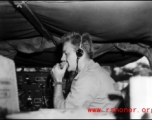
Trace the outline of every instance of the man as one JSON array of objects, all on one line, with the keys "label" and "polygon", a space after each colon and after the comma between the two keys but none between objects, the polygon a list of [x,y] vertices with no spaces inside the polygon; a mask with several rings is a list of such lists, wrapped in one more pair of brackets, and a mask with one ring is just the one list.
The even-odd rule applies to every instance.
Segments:
[{"label": "man", "polygon": [[[93,47],[92,42],[88,33],[85,33],[81,35],[80,34],[75,32],[70,32],[72,33],[68,33],[61,38],[63,42],[63,54],[61,59],[63,67],[61,69],[60,64],[56,64],[52,69],[51,73],[53,77],[55,83],[54,90],[54,107],[57,108],[102,108],[102,110],[106,110],[106,108],[112,108],[117,106],[119,102],[118,100],[110,100],[109,96],[112,95],[120,95],[120,91],[116,91],[114,88],[113,84],[115,83],[114,81],[104,69],[100,67],[100,65],[92,60],[93,54]],[[62,91],[62,80],[66,71],[76,71],[77,75],[72,82],[71,89],[71,90],[66,99],[64,99]]]}]

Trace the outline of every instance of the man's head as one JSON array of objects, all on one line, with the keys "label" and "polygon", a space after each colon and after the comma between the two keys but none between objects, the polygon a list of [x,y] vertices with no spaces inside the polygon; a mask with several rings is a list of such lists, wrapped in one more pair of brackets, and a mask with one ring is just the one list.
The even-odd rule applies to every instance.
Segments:
[{"label": "man's head", "polygon": [[93,47],[92,42],[90,38],[90,35],[87,33],[85,33],[81,35],[78,33],[74,32],[70,32],[70,33],[65,34],[61,39],[63,43],[63,54],[61,60],[62,61],[64,61],[68,63],[68,71],[74,71],[76,70],[77,62],[76,62],[78,57],[76,53],[76,52],[78,49],[82,49],[83,50],[83,54],[82,55],[79,59],[79,62],[84,61],[90,59],[92,59],[93,55]]}]

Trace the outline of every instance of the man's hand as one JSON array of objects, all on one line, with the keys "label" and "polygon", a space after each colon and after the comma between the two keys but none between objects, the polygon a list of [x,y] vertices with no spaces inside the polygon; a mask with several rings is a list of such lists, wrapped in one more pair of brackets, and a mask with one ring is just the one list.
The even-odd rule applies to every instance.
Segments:
[{"label": "man's hand", "polygon": [[64,68],[61,68],[59,63],[58,63],[52,68],[51,73],[52,76],[54,80],[54,82],[62,82],[62,80],[64,76],[66,70],[68,66],[68,65],[65,61],[64,66],[62,63],[63,67]]}]

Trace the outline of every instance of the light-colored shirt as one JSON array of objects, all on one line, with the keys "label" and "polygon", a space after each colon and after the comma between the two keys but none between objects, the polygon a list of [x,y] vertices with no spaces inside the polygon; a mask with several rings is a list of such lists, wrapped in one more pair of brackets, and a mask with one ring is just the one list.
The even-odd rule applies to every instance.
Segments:
[{"label": "light-colored shirt", "polygon": [[116,107],[119,103],[119,101],[117,100],[110,100],[109,96],[112,95],[121,95],[120,91],[115,90],[113,85],[115,82],[103,68],[97,63],[96,63],[92,60],[90,60],[85,66],[81,72],[77,75],[73,81],[71,86],[71,90],[66,98],[63,103],[61,103],[62,108],[102,108],[103,111],[107,109],[105,108],[112,108]]}]

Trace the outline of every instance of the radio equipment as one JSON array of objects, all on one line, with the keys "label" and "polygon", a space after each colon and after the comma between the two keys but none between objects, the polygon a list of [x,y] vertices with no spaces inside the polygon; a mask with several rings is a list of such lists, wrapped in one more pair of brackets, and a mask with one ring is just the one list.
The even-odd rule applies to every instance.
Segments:
[{"label": "radio equipment", "polygon": [[31,72],[19,71],[21,72],[17,72],[17,79],[18,87],[19,99],[20,111],[32,111],[39,110],[41,108],[53,108],[53,101],[52,96],[53,92],[50,84],[51,78],[49,76],[49,72],[36,72],[38,71]]}]

